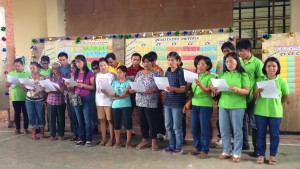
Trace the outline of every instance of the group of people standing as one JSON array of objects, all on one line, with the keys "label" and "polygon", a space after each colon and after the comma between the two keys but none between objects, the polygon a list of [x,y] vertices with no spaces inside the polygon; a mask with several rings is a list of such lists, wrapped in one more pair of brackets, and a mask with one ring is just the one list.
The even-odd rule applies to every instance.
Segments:
[{"label": "group of people standing", "polygon": [[[210,151],[212,132],[211,122],[214,102],[218,104],[218,120],[217,124],[223,147],[223,151],[218,158],[223,159],[232,158],[235,163],[241,162],[242,149],[249,149],[248,136],[248,119],[250,122],[254,151],[252,155],[258,157],[257,163],[261,164],[266,162],[266,137],[267,127],[269,127],[271,141],[269,163],[275,164],[277,151],[279,144],[279,129],[283,113],[282,104],[286,102],[289,92],[287,82],[280,77],[280,63],[276,58],[270,57],[264,63],[253,55],[250,41],[241,39],[237,44],[236,54],[234,47],[230,42],[225,42],[221,48],[224,55],[222,68],[217,75],[210,71],[213,65],[209,57],[200,55],[195,57],[194,64],[198,77],[192,84],[185,81],[181,57],[175,52],[170,52],[167,56],[168,68],[165,73],[156,63],[157,55],[154,51],[142,56],[138,53],[133,53],[131,59],[132,63],[128,68],[116,60],[116,56],[112,53],[91,63],[91,71],[84,55],[77,55],[69,65],[67,53],[62,52],[58,54],[58,62],[52,63],[52,69],[48,67],[50,61],[48,56],[42,56],[40,63],[30,62],[30,72],[24,69],[22,60],[17,58],[14,62],[15,70],[8,74],[22,79],[27,77],[33,81],[34,87],[30,88],[22,84],[14,86],[7,81],[6,86],[11,88],[11,98],[15,112],[16,134],[20,134],[20,115],[23,111],[25,133],[29,133],[28,124],[31,129],[31,139],[37,139],[36,127],[40,129],[40,138],[44,138],[45,118],[45,109],[47,109],[50,134],[50,140],[55,140],[57,131],[59,140],[64,140],[65,116],[66,106],[74,136],[71,140],[77,145],[91,146],[93,138],[93,129],[98,130],[98,119],[100,120],[101,146],[112,146],[117,149],[121,147],[120,137],[122,120],[126,131],[126,148],[131,148],[132,126],[132,116],[133,108],[137,109],[142,137],[141,142],[136,146],[137,150],[149,147],[149,138],[151,138],[151,146],[153,151],[158,151],[157,135],[167,131],[169,145],[162,151],[180,155],[183,151],[182,146],[185,139],[185,112],[191,112],[191,129],[195,149],[191,153],[205,159]],[[275,80],[279,98],[263,98],[260,94],[264,90],[257,87],[256,82]],[[215,78],[224,79],[230,87],[228,91],[219,92],[218,88],[214,87],[211,80]],[[155,83],[154,77],[167,77],[170,85],[164,90],[159,90]],[[47,92],[39,82],[46,79],[58,84],[57,91]],[[146,91],[137,93],[130,85],[130,77],[144,85]],[[108,84],[114,88],[114,93],[105,90],[104,86]],[[75,86],[64,78],[76,80]],[[106,139],[107,123],[110,137]],[[191,111],[185,105],[191,101]],[[234,141],[231,146],[232,136]]]}]

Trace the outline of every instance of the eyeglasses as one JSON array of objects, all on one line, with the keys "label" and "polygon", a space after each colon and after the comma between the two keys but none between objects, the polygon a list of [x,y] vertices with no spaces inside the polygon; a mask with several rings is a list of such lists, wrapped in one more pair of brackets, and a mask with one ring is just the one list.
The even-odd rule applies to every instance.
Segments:
[{"label": "eyeglasses", "polygon": [[100,67],[93,67],[92,70],[96,70]]}]

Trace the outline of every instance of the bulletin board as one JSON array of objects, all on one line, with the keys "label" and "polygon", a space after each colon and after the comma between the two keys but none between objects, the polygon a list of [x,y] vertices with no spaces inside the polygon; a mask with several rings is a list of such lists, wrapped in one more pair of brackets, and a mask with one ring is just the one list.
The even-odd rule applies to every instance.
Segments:
[{"label": "bulletin board", "polygon": [[128,67],[131,63],[131,55],[136,52],[141,54],[142,56],[148,52],[153,51],[158,54],[157,64],[165,70],[168,68],[167,57],[168,53],[172,51],[176,51],[180,55],[183,62],[183,67],[187,69],[191,69],[195,70],[194,63],[194,59],[197,55],[201,55],[208,56],[212,61],[213,65],[212,72],[216,73],[221,60],[222,60],[223,56],[221,49],[222,44],[227,41],[231,38],[232,43],[235,44],[233,33],[221,33],[216,30],[209,30],[212,32],[200,35],[174,36],[159,37],[139,38],[127,39],[125,47],[125,63]]},{"label": "bulletin board", "polygon": [[5,17],[5,11],[3,7],[0,7],[0,29],[1,27],[0,34],[0,70],[1,74],[0,79],[0,110],[9,109],[9,93],[8,88],[5,87],[6,77],[4,74],[7,72],[7,49],[6,36]]},{"label": "bulletin board", "polygon": [[43,53],[48,56],[50,57],[50,62],[57,61],[57,57],[60,52],[65,52],[69,55],[69,60],[73,60],[78,54],[83,54],[86,58],[88,63],[90,63],[94,60],[98,60],[100,57],[104,57],[109,53],[113,51],[112,48],[112,39],[99,39],[95,40],[81,40],[81,42],[77,44],[75,40],[61,40],[49,41],[45,42],[45,45]]},{"label": "bulletin board", "polygon": [[270,39],[263,41],[262,46],[262,57],[263,61],[272,56],[278,58],[281,66],[281,70],[280,77],[284,78],[288,83],[289,88],[291,94],[289,99],[290,105],[284,105],[285,110],[284,113],[283,121],[281,126],[281,130],[285,131],[300,132],[300,122],[299,124],[300,118],[299,110],[300,90],[300,33],[294,33],[272,34]]},{"label": "bulletin board", "polygon": [[92,36],[87,37],[82,37],[78,44],[78,37],[67,37],[45,38],[39,38],[35,39],[37,43],[32,43],[31,49],[32,51],[32,55],[31,60],[35,60],[35,61],[39,62],[42,55],[46,55],[50,57],[50,63],[58,60],[57,56],[61,52],[66,52],[69,58],[68,61],[72,61],[78,54],[82,54],[87,58],[88,67],[90,67],[91,62],[95,60],[99,60],[100,57],[105,57],[107,53],[114,52],[118,61],[121,61],[123,64],[124,56],[124,39],[110,38],[98,38],[92,39]]}]

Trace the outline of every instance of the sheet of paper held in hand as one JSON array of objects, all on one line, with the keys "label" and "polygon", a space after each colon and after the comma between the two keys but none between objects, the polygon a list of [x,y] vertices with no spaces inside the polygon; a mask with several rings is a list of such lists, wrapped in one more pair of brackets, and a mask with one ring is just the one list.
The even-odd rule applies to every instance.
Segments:
[{"label": "sheet of paper held in hand", "polygon": [[65,82],[70,83],[68,84],[72,87],[78,86],[77,85],[76,81],[75,81],[72,79],[63,78]]},{"label": "sheet of paper held in hand", "polygon": [[110,94],[116,93],[116,90],[108,83],[102,83],[101,85],[100,83],[100,88],[103,89]]},{"label": "sheet of paper held in hand", "polygon": [[20,78],[19,80],[21,84],[22,84],[28,89],[33,90],[34,88],[33,80],[28,78]]},{"label": "sheet of paper held in hand", "polygon": [[135,90],[135,92],[145,92],[146,90],[144,85],[140,82],[130,82],[130,84],[131,88]]},{"label": "sheet of paper held in hand", "polygon": [[225,80],[226,79],[211,79],[213,86],[216,87],[218,92],[223,91],[227,91],[229,90],[229,86]]},{"label": "sheet of paper held in hand", "polygon": [[169,84],[168,78],[166,77],[154,77],[154,82],[155,80],[156,85],[158,88],[158,89],[162,90],[166,90],[166,86],[167,87],[171,86]]},{"label": "sheet of paper held in hand", "polygon": [[46,92],[57,91],[57,88],[59,88],[59,85],[50,81],[51,80],[47,79],[45,80],[41,80],[40,82],[41,86],[45,87],[45,90]]},{"label": "sheet of paper held in hand", "polygon": [[195,82],[195,79],[198,79],[198,74],[187,70],[182,70],[184,71],[184,75],[185,81],[191,83]]},{"label": "sheet of paper held in hand", "polygon": [[264,90],[260,93],[262,98],[274,98],[278,99],[279,98],[278,91],[277,89],[275,80],[266,80],[268,81],[257,82],[257,84],[258,88],[262,88]]},{"label": "sheet of paper held in hand", "polygon": [[20,85],[21,84],[18,78],[19,77],[7,75],[7,81],[10,83],[12,83],[10,87],[13,88],[17,85]]}]

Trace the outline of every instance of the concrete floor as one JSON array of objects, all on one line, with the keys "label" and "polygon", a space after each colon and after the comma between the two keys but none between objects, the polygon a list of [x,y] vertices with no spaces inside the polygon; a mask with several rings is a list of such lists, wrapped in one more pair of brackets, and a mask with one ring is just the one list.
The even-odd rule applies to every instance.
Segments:
[{"label": "concrete floor", "polygon": [[[107,147],[101,147],[97,145],[100,135],[95,135],[93,143],[93,147],[75,146],[73,142],[67,141],[49,141],[45,139],[33,141],[30,140],[30,135],[20,134],[22,135],[14,135],[14,128],[8,129],[4,123],[0,123],[0,169],[15,169],[19,168],[28,169],[86,169],[100,168],[107,169],[113,168],[124,169],[150,169],[154,168],[173,169],[220,168],[229,169],[239,168],[246,169],[250,168],[261,169],[268,168],[293,169],[300,168],[300,145],[280,145],[276,166],[271,166],[266,164],[260,165],[256,164],[256,158],[252,158],[247,155],[252,151],[243,151],[242,160],[239,164],[232,163],[231,160],[218,160],[217,157],[222,151],[222,147],[212,148],[207,159],[200,159],[187,153],[189,151],[193,149],[192,145],[192,141],[188,141],[188,143],[184,148],[184,154],[179,156],[174,156],[170,154],[161,152],[164,146],[168,145],[166,141],[159,142],[160,150],[154,153],[151,149],[138,150],[134,149],[127,150],[123,147],[119,149],[115,149]],[[300,136],[282,136],[289,139],[283,139],[285,143],[289,140],[299,143]],[[138,135],[133,138],[133,145],[137,145],[141,138]],[[67,132],[65,137],[71,137],[71,133]]]}]

